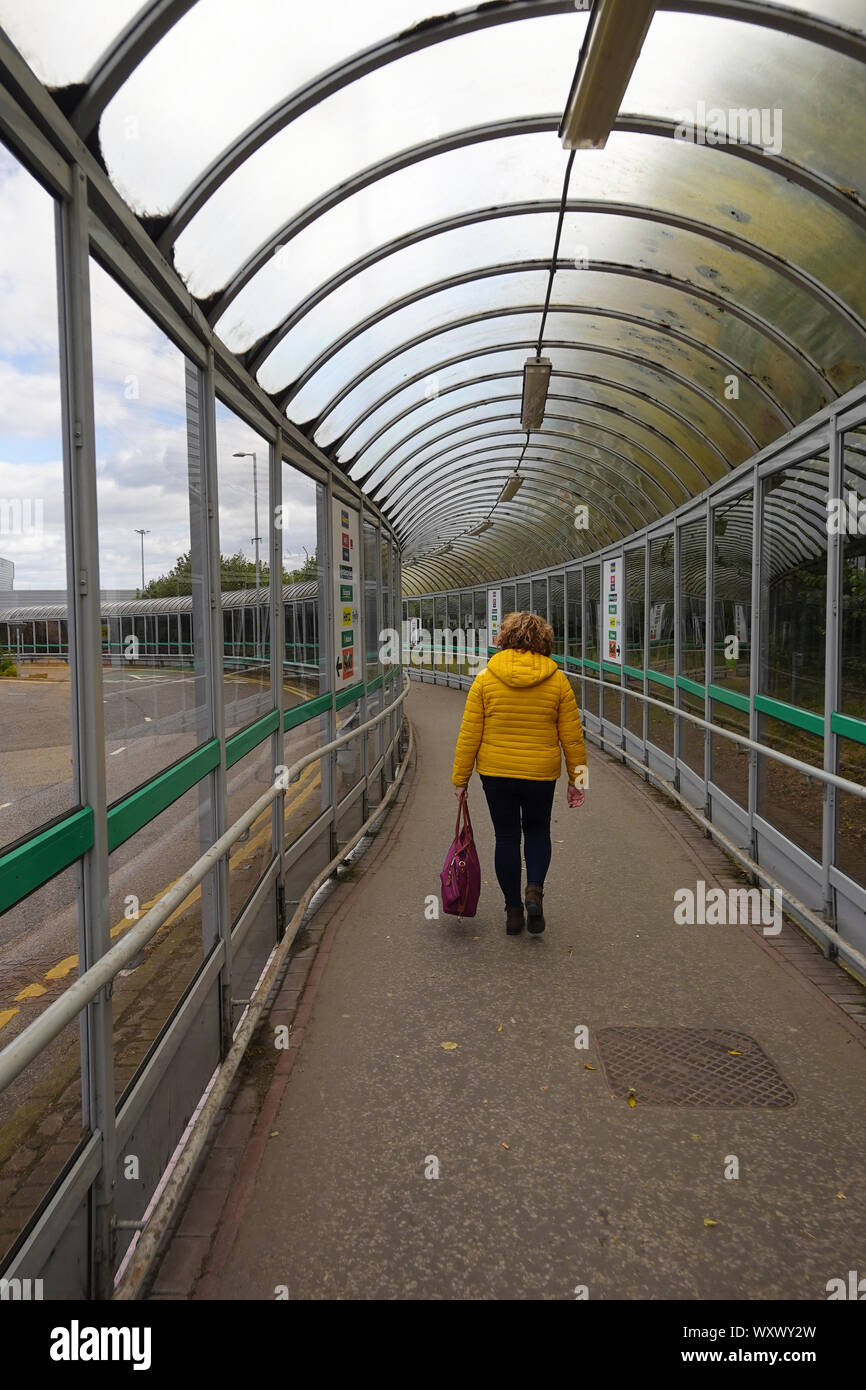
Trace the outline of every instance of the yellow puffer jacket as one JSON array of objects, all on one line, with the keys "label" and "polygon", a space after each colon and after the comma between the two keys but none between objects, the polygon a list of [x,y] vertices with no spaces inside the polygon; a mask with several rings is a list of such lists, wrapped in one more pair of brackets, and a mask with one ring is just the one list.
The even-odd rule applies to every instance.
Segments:
[{"label": "yellow puffer jacket", "polygon": [[475,679],[468,693],[456,749],[452,778],[456,786],[467,785],[476,762],[479,774],[535,780],[556,780],[561,772],[560,744],[565,754],[569,781],[574,782],[577,768],[587,765],[581,720],[570,681],[551,658],[530,652],[507,649],[496,654]]}]

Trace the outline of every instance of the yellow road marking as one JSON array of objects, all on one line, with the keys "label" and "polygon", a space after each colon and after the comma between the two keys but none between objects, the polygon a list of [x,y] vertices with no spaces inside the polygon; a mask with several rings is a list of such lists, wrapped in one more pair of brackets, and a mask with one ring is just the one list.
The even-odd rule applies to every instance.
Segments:
[{"label": "yellow road marking", "polygon": [[16,1002],[31,998],[39,997],[47,992],[44,986],[35,983],[29,985],[14,998]]},{"label": "yellow road marking", "polygon": [[78,965],[78,954],[76,953],[65,958],[56,965],[50,970],[46,972],[44,978],[51,980],[61,979]]},{"label": "yellow road marking", "polygon": [[[292,810],[301,805],[321,782],[320,763],[312,763],[300,773],[299,783],[310,782],[302,793],[298,792],[291,796],[290,809]],[[140,905],[138,918],[134,919],[123,918],[110,929],[110,937],[114,938],[126,930],[171,889],[179,879],[175,878],[151,898]],[[76,953],[63,959],[44,974],[44,979],[54,981],[62,979],[78,967],[79,959]],[[242,862],[246,862],[249,851],[255,849],[270,833],[270,811],[266,810],[259,819],[267,820],[260,831],[241,848],[248,853]],[[164,925],[172,925],[201,895],[201,885],[197,885],[169,917]],[[43,985],[36,983],[27,986],[15,997],[15,1001],[37,998],[47,992]],[[19,1012],[18,1008],[0,1010],[0,1029]]]}]

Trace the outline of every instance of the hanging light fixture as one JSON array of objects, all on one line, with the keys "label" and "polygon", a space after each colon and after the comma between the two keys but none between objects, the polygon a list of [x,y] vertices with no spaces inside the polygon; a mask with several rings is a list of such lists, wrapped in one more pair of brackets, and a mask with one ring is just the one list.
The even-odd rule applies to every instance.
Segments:
[{"label": "hanging light fixture", "polygon": [[499,497],[496,502],[507,502],[512,500],[522,485],[524,480],[520,475],[516,474],[507,480]]},{"label": "hanging light fixture", "polygon": [[524,366],[524,374],[521,419],[522,429],[528,432],[539,429],[543,421],[552,367],[550,359],[546,357],[536,356],[528,359]]},{"label": "hanging light fixture", "polygon": [[604,148],[617,116],[656,7],[656,0],[595,0],[559,133],[563,146],[568,150]]}]

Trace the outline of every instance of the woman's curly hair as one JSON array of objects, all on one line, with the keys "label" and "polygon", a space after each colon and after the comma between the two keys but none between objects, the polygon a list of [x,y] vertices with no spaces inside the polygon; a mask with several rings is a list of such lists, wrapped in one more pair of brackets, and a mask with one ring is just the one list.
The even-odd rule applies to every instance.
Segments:
[{"label": "woman's curly hair", "polygon": [[508,614],[501,623],[496,643],[501,649],[515,649],[550,656],[554,641],[554,634],[551,625],[538,614],[523,611]]}]

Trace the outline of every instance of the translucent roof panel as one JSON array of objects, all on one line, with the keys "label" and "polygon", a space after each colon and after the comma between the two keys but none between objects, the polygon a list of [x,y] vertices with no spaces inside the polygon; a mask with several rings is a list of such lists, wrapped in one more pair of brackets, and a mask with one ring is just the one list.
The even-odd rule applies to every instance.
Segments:
[{"label": "translucent roof panel", "polygon": [[[96,130],[108,173],[232,351],[292,420],[392,515],[420,576],[464,584],[520,565],[582,555],[591,543],[567,524],[575,487],[590,490],[610,539],[674,507],[866,377],[866,286],[862,274],[866,208],[866,0],[740,0],[734,5],[694,0],[656,9],[604,149],[575,152],[542,346],[553,367],[544,422],[525,448],[526,483],[512,504],[497,503],[501,483],[525,450],[520,418],[523,364],[537,346],[567,162],[557,131],[589,20],[571,4],[496,3],[438,15],[427,0],[321,0],[314,8],[294,0],[157,0],[137,11],[136,0],[0,0],[0,22],[48,82],[90,82],[61,102],[85,138]],[[116,38],[131,22],[138,65],[126,63]],[[493,508],[491,530],[471,539],[464,532]]]},{"label": "translucent roof panel", "polygon": [[[314,11],[304,0],[254,0],[239,7],[238,0],[198,0],[139,65],[104,112],[99,133],[111,170],[137,210],[153,212],[172,206],[187,187],[242,132],[293,91],[363,49],[435,14],[428,0],[364,0],[363,4],[346,5],[345,0],[317,0]],[[124,132],[129,113],[136,113],[146,138],[131,145]],[[153,161],[154,149],[172,150],[171,160]]]},{"label": "translucent roof panel", "polygon": [[[567,95],[587,16],[574,14],[507,24],[440,43],[369,74],[317,105],[267,142],[213,196],[176,242],[176,263],[197,294],[219,288],[231,272],[270,233],[296,211],[362,169],[411,146],[469,126],[560,109]],[[129,143],[120,137],[104,150],[113,175],[144,211],[163,211],[183,190],[148,191],[150,178],[131,178]],[[155,171],[165,165],[164,149],[138,150],[133,157]]]},{"label": "translucent roof panel", "polygon": [[[681,123],[706,124],[707,112],[724,112],[724,128],[735,131],[733,112],[764,111],[759,130],[750,123],[740,136],[817,172],[836,185],[863,188],[864,148],[851,113],[862,106],[863,73],[861,64],[818,44],[768,28],[710,16],[657,10],[621,104],[621,112],[666,115]],[[819,110],[813,96],[820,93]]]},{"label": "translucent roof panel", "polygon": [[115,38],[141,8],[141,0],[0,0],[0,24],[40,79],[48,86],[57,87],[84,81]]}]

